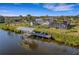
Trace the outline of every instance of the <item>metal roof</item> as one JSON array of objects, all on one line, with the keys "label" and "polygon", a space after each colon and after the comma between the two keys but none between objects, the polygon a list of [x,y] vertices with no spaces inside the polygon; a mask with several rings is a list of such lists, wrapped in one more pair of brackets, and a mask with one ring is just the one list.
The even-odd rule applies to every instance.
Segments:
[{"label": "metal roof", "polygon": [[35,29],[34,28],[30,27],[18,27],[17,29],[22,31],[25,32],[31,32]]}]

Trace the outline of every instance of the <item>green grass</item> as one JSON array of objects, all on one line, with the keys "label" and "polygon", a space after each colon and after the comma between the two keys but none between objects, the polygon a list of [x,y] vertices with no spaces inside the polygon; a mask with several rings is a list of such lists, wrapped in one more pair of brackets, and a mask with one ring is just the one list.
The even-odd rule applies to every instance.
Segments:
[{"label": "green grass", "polygon": [[[79,37],[75,35],[69,35],[69,33],[67,33],[67,30],[63,30],[62,28],[62,30],[58,29],[53,29],[55,28],[51,29],[39,28],[37,28],[36,31],[45,32],[46,32],[51,35],[52,35],[53,39],[54,37],[56,41],[59,42],[63,43],[70,46],[79,46]],[[75,30],[74,29],[74,31],[75,31]],[[71,32],[72,32],[72,31],[71,30]]]},{"label": "green grass", "polygon": [[[79,46],[79,36],[75,35],[72,35],[73,32],[73,34],[79,32],[75,29],[70,29],[68,30],[62,29],[48,28],[47,26],[43,27],[45,26],[39,26],[41,25],[37,26],[34,26],[35,29],[36,27],[35,31],[45,32],[51,35],[52,35],[53,38],[55,38],[55,41],[63,43],[70,46]],[[28,24],[22,23],[18,24],[15,25],[17,26],[12,26],[8,25],[8,26],[5,24],[0,24],[0,29],[2,29],[10,31],[17,33],[23,33],[19,30],[17,30],[15,29],[19,26],[31,26],[27,23]],[[69,34],[70,33],[72,34]]]},{"label": "green grass", "polygon": [[14,26],[13,26],[10,24],[7,25],[3,23],[0,23],[0,29],[6,30],[17,33],[24,33],[21,31],[16,29],[17,27],[22,26],[29,26],[28,22],[27,24],[23,23],[14,24]]},{"label": "green grass", "polygon": [[1,23],[0,25],[0,29],[7,27],[6,26],[6,25]]},{"label": "green grass", "polygon": [[12,26],[4,24],[0,24],[0,29],[6,30],[17,33],[22,33],[22,31],[16,29],[16,26]]}]

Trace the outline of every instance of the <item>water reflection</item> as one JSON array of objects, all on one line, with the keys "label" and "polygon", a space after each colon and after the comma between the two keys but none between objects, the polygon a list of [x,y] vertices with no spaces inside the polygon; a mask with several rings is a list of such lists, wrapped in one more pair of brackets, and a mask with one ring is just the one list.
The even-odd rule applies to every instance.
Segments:
[{"label": "water reflection", "polygon": [[[55,55],[68,54],[66,55],[71,54],[79,54],[78,50],[79,52],[79,49],[74,49],[74,48],[62,45],[59,45],[51,40],[45,39],[39,39],[41,40],[37,39],[33,39],[29,38],[31,39],[27,38],[24,40],[23,39],[22,45],[23,43],[22,47],[23,45],[25,49],[31,49],[30,52],[32,50],[33,53],[37,53],[41,54],[45,53],[43,54],[57,54]],[[34,52],[34,51],[35,51],[36,52]]]},{"label": "water reflection", "polygon": [[[38,44],[34,41],[28,40],[23,40],[22,43],[24,46],[25,47],[29,47],[30,49],[35,50],[38,48]],[[28,46],[26,46],[26,45],[27,45]]]},{"label": "water reflection", "polygon": [[31,54],[46,54],[44,55],[49,54],[55,54],[53,55],[57,54],[55,55],[68,54],[66,55],[71,54],[79,54],[79,49],[74,48],[63,45],[60,45],[54,42],[52,41],[54,40],[42,39],[37,37],[36,39],[34,38],[29,37],[27,38],[26,36],[26,38],[21,34],[14,34],[16,33],[6,31],[0,30],[0,54],[28,54],[26,55]]},{"label": "water reflection", "polygon": [[2,30],[0,30],[0,54],[22,54],[26,53],[24,49],[22,48],[21,47],[19,44],[21,41],[20,35],[18,35],[14,33]]}]

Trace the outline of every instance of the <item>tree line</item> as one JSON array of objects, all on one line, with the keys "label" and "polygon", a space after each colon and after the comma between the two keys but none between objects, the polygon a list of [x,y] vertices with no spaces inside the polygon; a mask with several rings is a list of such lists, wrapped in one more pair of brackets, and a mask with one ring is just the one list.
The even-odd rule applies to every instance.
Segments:
[{"label": "tree line", "polygon": [[70,20],[75,21],[75,20],[79,21],[79,15],[73,16],[47,16],[49,15],[43,16],[33,16],[29,14],[25,16],[20,15],[18,16],[13,17],[15,16],[12,17],[8,16],[10,17],[0,15],[0,23],[6,22],[9,23],[16,21],[26,21],[24,20],[29,21],[34,21],[37,17],[38,19],[38,17],[43,19],[47,18],[49,18],[53,19],[51,18],[56,19],[59,21],[66,20]]}]

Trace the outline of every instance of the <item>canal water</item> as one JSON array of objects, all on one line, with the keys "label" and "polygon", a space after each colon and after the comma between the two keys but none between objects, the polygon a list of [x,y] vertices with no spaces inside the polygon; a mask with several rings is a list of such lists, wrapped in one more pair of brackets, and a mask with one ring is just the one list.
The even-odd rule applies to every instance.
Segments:
[{"label": "canal water", "polygon": [[74,48],[63,45],[60,45],[52,41],[50,41],[39,39],[35,39],[27,38],[26,37],[25,42],[23,38],[20,34],[17,34],[10,32],[2,30],[0,30],[0,55],[68,55],[79,54],[79,49],[78,48]]}]

